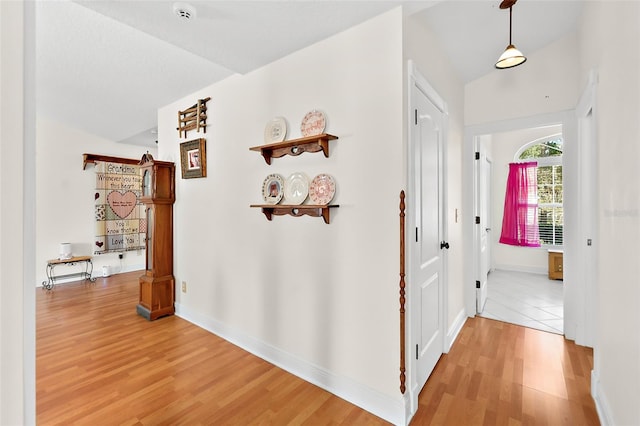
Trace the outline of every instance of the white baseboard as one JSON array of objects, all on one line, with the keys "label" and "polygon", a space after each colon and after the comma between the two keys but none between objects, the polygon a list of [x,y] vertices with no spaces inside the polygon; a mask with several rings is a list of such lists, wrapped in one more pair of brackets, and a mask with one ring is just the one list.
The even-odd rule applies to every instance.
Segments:
[{"label": "white baseboard", "polygon": [[454,320],[452,324],[447,333],[445,345],[445,353],[448,353],[463,327],[467,319],[466,310],[462,308]]},{"label": "white baseboard", "polygon": [[[112,271],[111,276],[116,275],[122,273],[137,271],[145,271],[145,265],[129,265],[115,271]],[[78,276],[76,277],[56,278],[55,285],[59,285],[74,282],[82,281],[82,277]],[[102,268],[95,267],[92,272],[91,277],[93,279],[102,278]],[[35,288],[43,286],[43,282],[47,281],[45,276],[45,280],[37,283]]]},{"label": "white baseboard", "polygon": [[175,303],[176,315],[214,334],[284,370],[326,390],[339,397],[383,419],[396,425],[403,425],[407,423],[405,411],[405,401],[398,391],[398,397],[394,398],[344,376],[339,375],[297,357],[265,342],[240,332],[217,320],[193,311],[177,303]]},{"label": "white baseboard", "polygon": [[540,267],[517,265],[495,265],[494,270],[498,270],[514,272],[520,272],[537,274],[544,275],[548,275],[548,267]]},{"label": "white baseboard", "polygon": [[[122,273],[137,271],[145,271],[145,265],[143,264],[141,265],[127,265],[116,269],[112,267],[111,275],[116,275]],[[101,267],[99,268],[95,268],[92,275],[93,278],[98,278],[102,277],[102,271]]]},{"label": "white baseboard", "polygon": [[612,417],[610,405],[606,396],[602,390],[599,380],[599,375],[592,369],[591,376],[591,395],[594,400],[601,426],[612,426],[615,424]]}]

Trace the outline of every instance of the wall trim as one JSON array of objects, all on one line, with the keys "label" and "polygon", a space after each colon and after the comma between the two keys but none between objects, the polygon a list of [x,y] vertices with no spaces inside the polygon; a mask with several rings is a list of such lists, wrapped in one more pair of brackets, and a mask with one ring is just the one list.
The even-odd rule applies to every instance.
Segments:
[{"label": "wall trim", "polygon": [[448,353],[451,348],[455,342],[467,319],[466,311],[463,307],[453,321],[451,326],[448,331],[446,338],[445,347],[445,353]]},{"label": "wall trim", "polygon": [[497,270],[513,272],[519,272],[546,275],[548,274],[548,268],[542,267],[529,266],[517,265],[513,265],[497,264],[493,270]]},{"label": "wall trim", "polygon": [[610,404],[608,403],[608,399],[602,390],[599,379],[599,375],[592,369],[591,376],[591,395],[595,403],[597,413],[602,426],[607,426],[615,424],[612,417],[611,412]]},{"label": "wall trim", "polygon": [[[124,266],[120,269],[112,272],[111,276],[120,274],[125,273],[137,271],[141,271],[141,276],[145,268],[144,263],[139,265],[128,265]],[[75,277],[64,278],[56,279],[55,285],[65,284],[69,283],[82,281],[82,279]],[[102,270],[101,266],[99,267],[94,264],[94,268],[91,275],[92,279],[102,278]],[[36,287],[43,287],[43,282],[37,282]],[[46,276],[45,279],[46,282]]]},{"label": "wall trim", "polygon": [[[134,264],[130,265],[125,265],[121,267],[115,267],[116,269],[112,269],[112,276],[114,275],[131,272],[140,271],[142,275],[145,270],[146,265],[142,264]],[[102,266],[96,268],[94,264],[94,269],[92,275],[93,278],[98,278],[102,277]]]},{"label": "wall trim", "polygon": [[181,318],[212,333],[282,369],[339,397],[383,419],[396,425],[404,425],[408,424],[406,409],[408,402],[402,394],[394,398],[353,380],[345,376],[339,375],[282,350],[256,338],[248,335],[215,319],[188,308],[175,302],[175,314]]}]

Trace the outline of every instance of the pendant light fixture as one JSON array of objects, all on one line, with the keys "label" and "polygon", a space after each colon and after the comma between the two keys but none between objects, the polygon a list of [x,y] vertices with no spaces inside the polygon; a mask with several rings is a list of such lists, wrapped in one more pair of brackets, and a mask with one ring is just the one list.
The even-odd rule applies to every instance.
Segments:
[{"label": "pendant light fixture", "polygon": [[509,9],[509,44],[503,54],[499,58],[495,65],[496,69],[505,69],[514,67],[524,63],[527,59],[512,43],[512,8],[517,0],[503,0],[500,5],[500,9]]}]

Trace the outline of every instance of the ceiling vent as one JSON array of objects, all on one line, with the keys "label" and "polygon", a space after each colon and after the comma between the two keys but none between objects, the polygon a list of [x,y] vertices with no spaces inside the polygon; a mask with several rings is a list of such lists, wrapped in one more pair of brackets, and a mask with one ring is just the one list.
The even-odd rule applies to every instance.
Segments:
[{"label": "ceiling vent", "polygon": [[189,21],[195,19],[196,15],[196,10],[192,5],[185,3],[178,2],[173,4],[173,10],[175,15],[179,17],[180,20],[185,21]]}]

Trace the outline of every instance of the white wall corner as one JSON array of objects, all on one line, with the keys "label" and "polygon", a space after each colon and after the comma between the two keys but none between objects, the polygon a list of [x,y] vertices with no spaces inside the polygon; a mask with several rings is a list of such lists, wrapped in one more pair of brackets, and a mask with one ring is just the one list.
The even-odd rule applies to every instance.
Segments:
[{"label": "white wall corner", "polygon": [[466,321],[467,317],[465,308],[461,309],[451,325],[449,329],[446,337],[445,348],[445,353],[448,353],[453,345]]},{"label": "white wall corner", "polygon": [[610,405],[606,396],[603,391],[599,381],[599,376],[594,369],[591,373],[591,395],[594,400],[600,423],[603,426],[615,425],[612,417]]},{"label": "white wall corner", "polygon": [[410,418],[406,408],[408,404],[407,398],[398,392],[398,397],[394,398],[344,376],[338,375],[314,364],[308,362],[269,344],[239,331],[215,319],[194,311],[175,302],[175,314],[181,318],[194,324],[212,333],[286,371],[339,397],[395,425],[407,425]]}]

